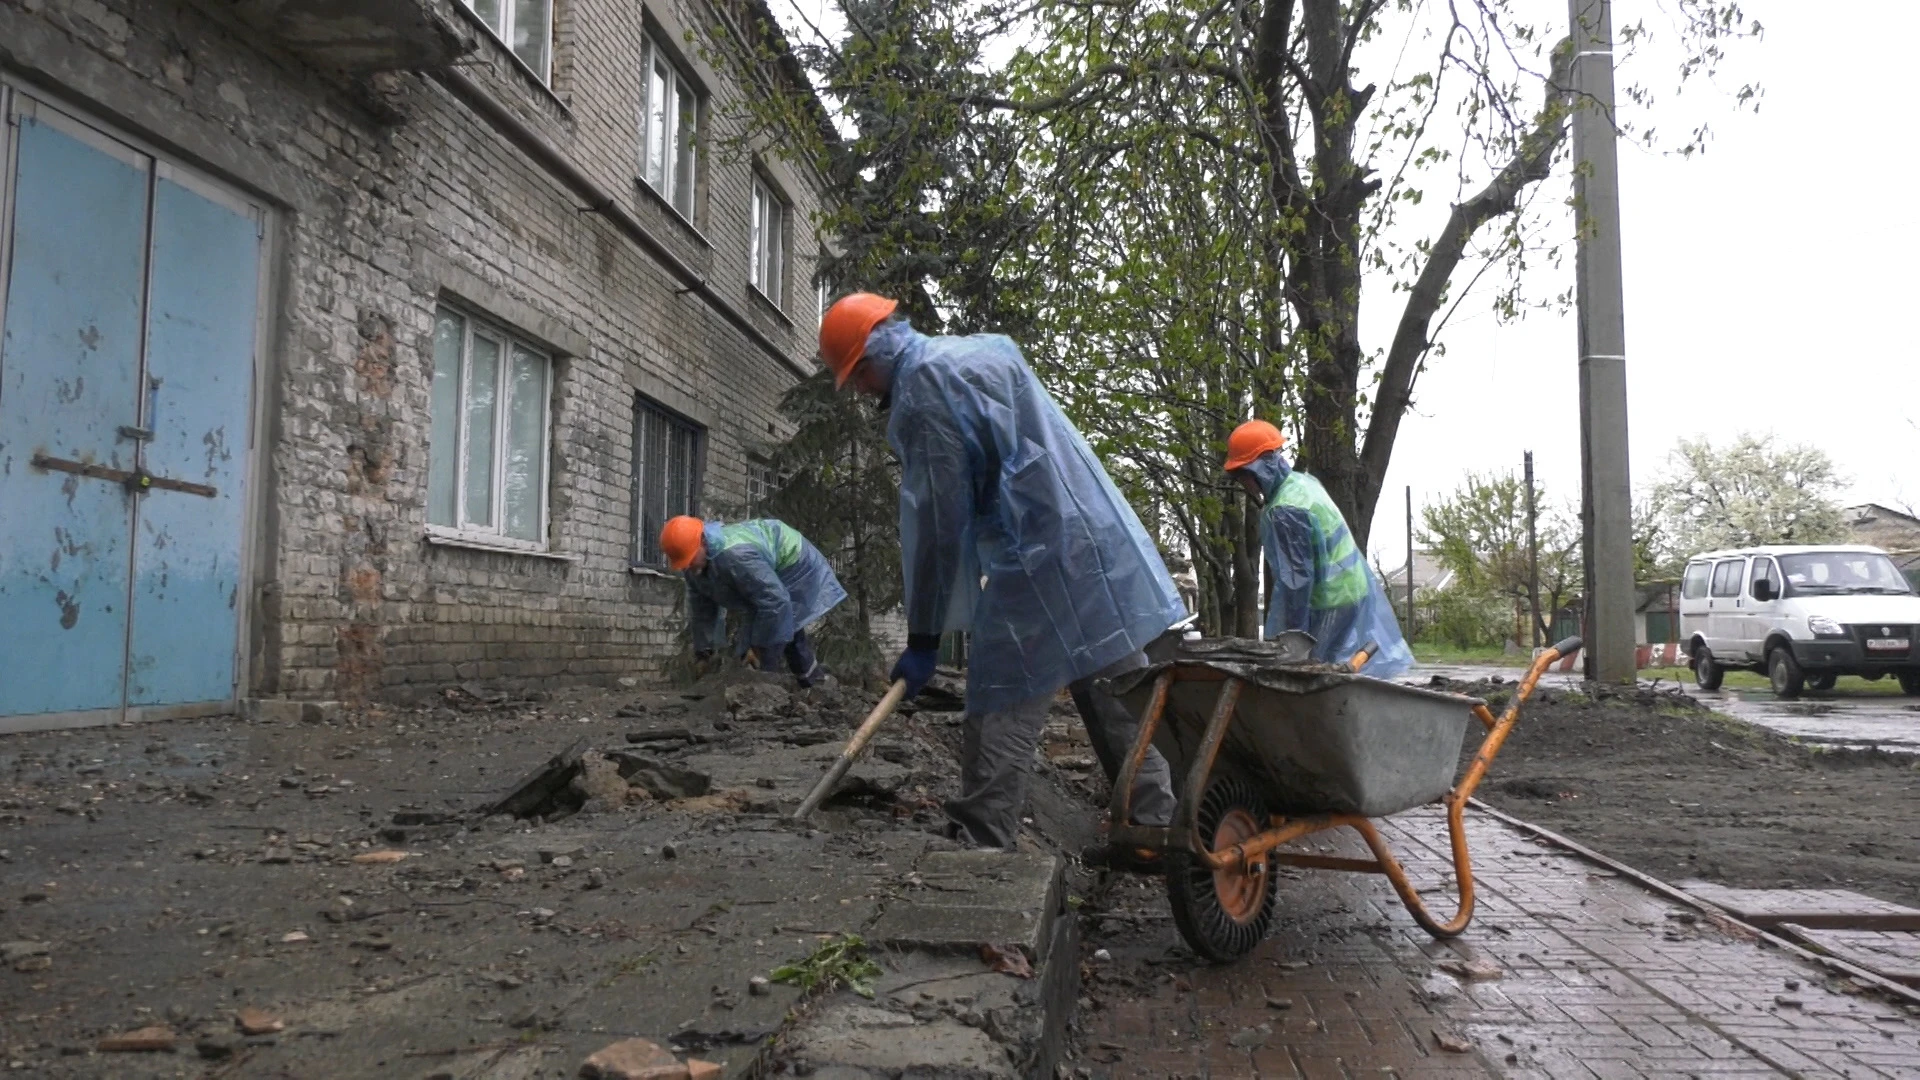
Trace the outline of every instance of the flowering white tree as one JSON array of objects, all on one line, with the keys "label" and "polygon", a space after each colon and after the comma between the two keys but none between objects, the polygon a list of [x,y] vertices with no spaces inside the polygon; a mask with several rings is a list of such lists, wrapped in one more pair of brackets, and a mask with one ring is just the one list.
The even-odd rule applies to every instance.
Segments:
[{"label": "flowering white tree", "polygon": [[1772,435],[1741,434],[1724,449],[1716,449],[1708,439],[1679,441],[1669,457],[1669,469],[1653,489],[1652,502],[1676,548],[1683,554],[1762,544],[1812,544],[1844,541],[1849,533],[1837,499],[1842,484],[1827,453],[1807,444],[1777,445]]}]

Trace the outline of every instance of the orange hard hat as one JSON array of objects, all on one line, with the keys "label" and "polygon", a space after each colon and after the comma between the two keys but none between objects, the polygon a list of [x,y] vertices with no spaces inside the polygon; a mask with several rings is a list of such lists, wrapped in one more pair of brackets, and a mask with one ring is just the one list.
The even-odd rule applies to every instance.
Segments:
[{"label": "orange hard hat", "polygon": [[833,304],[822,318],[819,334],[820,353],[835,376],[836,388],[844,385],[854,367],[863,355],[867,339],[873,328],[890,316],[898,306],[897,301],[866,292],[858,292],[842,298]]},{"label": "orange hard hat", "polygon": [[1231,472],[1246,467],[1263,454],[1284,447],[1285,439],[1281,432],[1272,424],[1262,420],[1250,420],[1238,426],[1230,435],[1227,443],[1228,453],[1224,466],[1225,471]]},{"label": "orange hard hat", "polygon": [[660,545],[671,569],[678,571],[685,570],[702,549],[704,522],[696,517],[681,515],[667,520],[660,534]]}]

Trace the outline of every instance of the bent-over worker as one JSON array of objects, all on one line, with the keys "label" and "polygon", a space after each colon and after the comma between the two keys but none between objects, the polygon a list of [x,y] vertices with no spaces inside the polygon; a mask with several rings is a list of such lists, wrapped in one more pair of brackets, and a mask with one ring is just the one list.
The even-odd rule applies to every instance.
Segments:
[{"label": "bent-over worker", "polygon": [[[1034,753],[1052,699],[1067,686],[1108,778],[1117,777],[1139,723],[1116,699],[1094,690],[1094,682],[1146,666],[1143,649],[1186,613],[1146,531],[1086,443],[1058,409],[1011,340],[1001,335],[925,337],[895,315],[896,301],[859,292],[837,301],[821,322],[821,353],[839,383],[876,397],[889,409],[887,437],[901,463],[900,533],[909,639],[892,675],[917,694],[932,675],[943,631],[971,632],[960,794],[945,804],[951,836],[982,846],[1015,847]],[[1169,825],[1174,805],[1166,761],[1153,750],[1132,789],[1132,816],[1137,824]]]},{"label": "bent-over worker", "polygon": [[696,662],[705,665],[725,633],[726,612],[734,611],[743,617],[735,646],[739,655],[755,651],[762,671],[777,671],[782,659],[804,688],[825,677],[804,630],[847,597],[830,564],[799,532],[777,519],[756,519],[728,525],[680,515],[666,522],[659,540],[670,567],[684,575],[691,644]]},{"label": "bent-over worker", "polygon": [[1285,441],[1279,429],[1267,422],[1253,419],[1237,427],[1229,437],[1225,470],[1239,481],[1250,496],[1263,501],[1260,528],[1271,587],[1264,633],[1270,640],[1286,630],[1302,630],[1315,637],[1314,659],[1343,665],[1370,642],[1378,646],[1361,671],[1371,677],[1390,678],[1409,668],[1414,661],[1383,589],[1368,566],[1337,506],[1317,479],[1292,469],[1280,454]]}]

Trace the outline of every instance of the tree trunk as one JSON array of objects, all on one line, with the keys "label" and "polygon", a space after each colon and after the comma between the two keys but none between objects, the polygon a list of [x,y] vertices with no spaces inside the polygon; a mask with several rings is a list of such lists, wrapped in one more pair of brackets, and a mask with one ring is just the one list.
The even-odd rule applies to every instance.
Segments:
[{"label": "tree trunk", "polygon": [[1229,514],[1228,525],[1237,532],[1234,556],[1234,636],[1246,638],[1258,637],[1261,621],[1258,571],[1261,554],[1258,509],[1253,500],[1243,494],[1234,500],[1236,511]]}]

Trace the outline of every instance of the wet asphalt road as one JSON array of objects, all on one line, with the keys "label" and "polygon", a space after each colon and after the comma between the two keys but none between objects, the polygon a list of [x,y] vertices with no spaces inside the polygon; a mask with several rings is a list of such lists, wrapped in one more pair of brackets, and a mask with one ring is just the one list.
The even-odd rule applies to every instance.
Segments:
[{"label": "wet asphalt road", "polygon": [[[1879,694],[1841,691],[1822,693],[1807,691],[1799,701],[1784,701],[1765,690],[1730,689],[1708,692],[1683,681],[1679,687],[1715,711],[1808,741],[1850,746],[1876,746],[1889,751],[1920,753],[1920,699],[1899,694]],[[1478,665],[1421,665],[1405,675],[1404,680],[1422,684],[1434,675],[1467,681],[1497,677],[1516,682],[1525,674],[1524,669]],[[1578,675],[1553,673],[1544,678],[1541,685],[1578,690]],[[1647,681],[1647,685],[1672,688],[1671,680]]]}]

